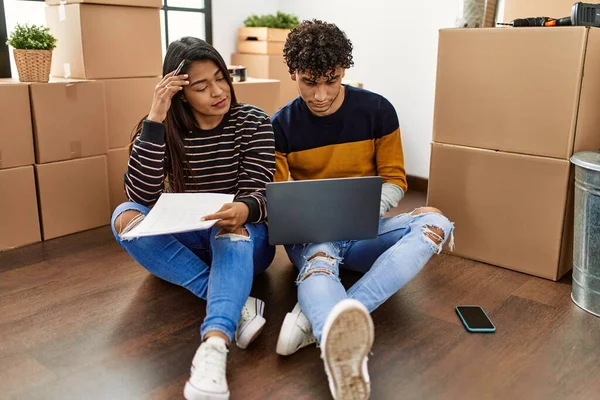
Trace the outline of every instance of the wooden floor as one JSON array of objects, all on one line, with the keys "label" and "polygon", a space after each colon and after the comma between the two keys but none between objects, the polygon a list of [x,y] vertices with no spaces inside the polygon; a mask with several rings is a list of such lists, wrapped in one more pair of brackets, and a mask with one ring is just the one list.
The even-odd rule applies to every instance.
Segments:
[{"label": "wooden floor", "polygon": [[[199,343],[199,328],[206,304],[185,290],[158,280],[139,267],[117,245],[107,227],[0,254],[0,399],[180,399],[192,357]],[[373,313],[376,333],[370,364],[372,399],[600,399],[600,320],[578,308],[570,301],[570,277],[556,283],[442,254],[435,257],[418,277]],[[286,358],[276,355],[275,346],[282,317],[296,304],[295,271],[284,254],[280,251],[273,266],[255,282],[252,294],[265,300],[267,325],[259,339],[245,352],[233,346],[229,358],[228,379],[233,399],[326,399],[330,397],[318,350],[312,346]],[[453,309],[458,304],[480,304],[488,312],[499,330],[494,334],[468,334],[461,325]],[[423,194],[409,193],[401,208],[406,212],[425,201]],[[353,274],[343,274],[344,282],[349,284],[358,278]]]}]

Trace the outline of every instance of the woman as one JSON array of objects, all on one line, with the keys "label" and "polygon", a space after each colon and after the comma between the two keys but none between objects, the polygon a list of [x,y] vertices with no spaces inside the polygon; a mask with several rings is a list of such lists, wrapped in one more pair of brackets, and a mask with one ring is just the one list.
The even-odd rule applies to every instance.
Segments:
[{"label": "woman", "polygon": [[[255,106],[238,104],[225,62],[214,48],[200,39],[186,37],[169,45],[163,68],[164,77],[156,88],[150,112],[140,123],[133,140],[128,167],[125,177],[125,190],[130,201],[119,206],[113,214],[112,225],[116,239],[133,258],[154,275],[185,288],[207,301],[206,315],[201,328],[202,343],[194,357],[190,377],[183,392],[187,399],[228,399],[229,393],[226,378],[226,357],[230,343],[235,338],[239,347],[244,348],[259,334],[265,322],[263,315],[264,302],[249,297],[254,275],[266,270],[274,258],[275,248],[269,245],[267,236],[265,186],[272,180],[275,167],[273,130],[268,115]],[[162,193],[167,190],[175,192],[207,192],[235,194],[234,202],[223,206],[220,211],[203,219],[217,221],[212,229],[187,233],[122,240],[120,236],[140,222]]]}]

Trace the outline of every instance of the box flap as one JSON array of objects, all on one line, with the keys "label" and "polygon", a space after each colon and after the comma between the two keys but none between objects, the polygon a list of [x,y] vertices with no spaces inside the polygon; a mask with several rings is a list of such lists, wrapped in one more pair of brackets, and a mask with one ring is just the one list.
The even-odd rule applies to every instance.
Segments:
[{"label": "box flap", "polygon": [[129,156],[130,155],[128,146],[125,148],[109,150],[107,157],[108,167],[109,192],[111,213],[119,205],[127,200],[124,187],[124,175],[126,172],[128,166]]},{"label": "box flap", "polygon": [[83,50],[81,26],[81,19],[79,7],[75,5],[67,5],[69,6],[56,7],[46,6],[46,23],[51,32],[57,39],[57,46],[53,51],[51,69],[51,76],[56,77],[72,78],[70,77],[86,78],[83,56]]},{"label": "box flap", "polygon": [[106,117],[104,91],[103,83],[96,81],[81,81],[68,83],[57,82],[44,84],[36,83],[30,85],[36,144],[37,163],[43,163],[106,154],[107,150]]},{"label": "box flap", "polygon": [[0,222],[0,251],[6,250],[38,242],[41,240],[36,189],[33,166],[26,166],[17,168],[0,170]]},{"label": "box flap", "polygon": [[17,82],[5,81],[0,83],[0,126],[2,131],[0,134],[0,169],[31,165],[34,163],[34,155],[33,132],[30,107],[29,88],[28,84],[21,84]]},{"label": "box flap", "polygon": [[455,254],[483,262],[550,279],[556,279],[562,243],[570,164],[567,160],[515,154],[433,143],[429,184],[428,205],[439,208],[455,225]]},{"label": "box flap", "polygon": [[585,59],[577,125],[573,154],[581,151],[600,150],[600,28],[590,28],[589,31]]},{"label": "box flap", "polygon": [[86,78],[95,79],[162,76],[162,46],[159,9],[134,7],[117,7],[98,5],[76,5],[81,9],[83,52],[86,70]]},{"label": "box flap", "polygon": [[433,138],[435,142],[568,159],[572,153],[588,29],[583,27],[561,27],[554,29],[512,28],[468,29],[446,29],[440,31]]},{"label": "box flap", "polygon": [[93,157],[39,165],[35,165],[38,182],[38,188],[44,241],[50,239],[106,225],[110,222],[110,216],[108,190],[107,165],[106,156]]},{"label": "box flap", "polygon": [[133,131],[138,124],[149,112],[152,104],[155,87],[160,82],[160,77],[153,78],[138,78],[116,79],[103,80],[106,96],[106,104],[108,143],[110,149],[115,148],[123,148],[130,144]]}]

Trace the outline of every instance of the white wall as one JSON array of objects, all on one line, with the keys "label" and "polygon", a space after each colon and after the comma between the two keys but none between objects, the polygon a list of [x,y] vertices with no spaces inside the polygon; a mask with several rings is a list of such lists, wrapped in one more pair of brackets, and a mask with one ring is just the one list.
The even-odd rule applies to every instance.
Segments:
[{"label": "white wall", "polygon": [[236,50],[236,41],[237,31],[239,27],[243,26],[243,21],[249,16],[253,14],[259,15],[276,13],[279,0],[212,0],[212,7],[213,44],[228,64],[231,60],[231,56]]},{"label": "white wall", "polygon": [[430,145],[432,134],[434,95],[436,75],[438,32],[440,28],[455,26],[459,9],[459,0],[432,0],[426,1],[404,0],[308,0],[296,1],[280,0],[279,6],[282,11],[298,15],[300,19],[317,18],[335,23],[343,30],[353,42],[355,67],[347,72],[347,78],[364,82],[365,88],[381,94],[390,100],[396,109],[400,120],[407,174],[427,178],[429,173]]},{"label": "white wall", "polygon": [[[213,43],[227,63],[235,51],[237,30],[249,15],[274,13],[278,10],[295,14],[301,19],[319,18],[336,24],[348,34],[354,45],[355,67],[347,72],[347,78],[362,81],[368,89],[386,96],[395,106],[399,116],[403,139],[407,174],[428,178],[430,147],[432,131],[438,32],[440,28],[455,26],[462,0],[430,0],[426,2],[411,0],[326,0],[213,0]],[[34,3],[14,0],[5,0],[8,29],[18,21],[44,24],[43,3],[37,4],[36,12],[32,13],[31,8]],[[426,8],[436,10],[430,13]]]},{"label": "white wall", "polygon": [[496,21],[499,22],[511,22],[509,21],[503,21],[504,13],[505,0],[498,0],[496,8],[497,9],[496,14]]},{"label": "white wall", "polygon": [[[226,62],[230,62],[231,55],[235,50],[237,29],[242,26],[245,19],[252,14],[268,14],[277,12],[278,0],[213,0],[212,4],[213,10],[212,24],[213,28],[213,44],[222,55]],[[8,33],[12,30],[17,22],[45,25],[45,3],[41,2],[10,0],[4,0]],[[191,27],[171,27],[170,32],[175,38],[184,34],[197,35],[198,26]],[[16,78],[16,67],[11,53],[11,62],[13,74]]]},{"label": "white wall", "polygon": [[[45,3],[41,2],[10,0],[4,0],[7,33],[10,34],[15,27],[17,23],[24,24],[29,24],[46,25],[45,12]],[[12,77],[17,78],[18,76],[13,54],[11,47],[9,49]]]}]

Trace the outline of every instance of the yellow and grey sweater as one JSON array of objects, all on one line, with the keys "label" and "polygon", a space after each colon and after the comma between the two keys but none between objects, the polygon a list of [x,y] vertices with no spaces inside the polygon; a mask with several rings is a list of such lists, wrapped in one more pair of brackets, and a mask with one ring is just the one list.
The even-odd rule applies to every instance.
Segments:
[{"label": "yellow and grey sweater", "polygon": [[290,177],[295,180],[341,178],[380,175],[384,181],[380,214],[382,215],[401,200],[407,188],[402,145],[398,117],[392,104],[382,96],[366,90],[345,85],[345,99],[339,110],[332,115],[319,117],[312,114],[302,99],[298,97],[280,110],[271,118],[275,136],[276,158],[276,166],[275,181],[285,181]]}]

